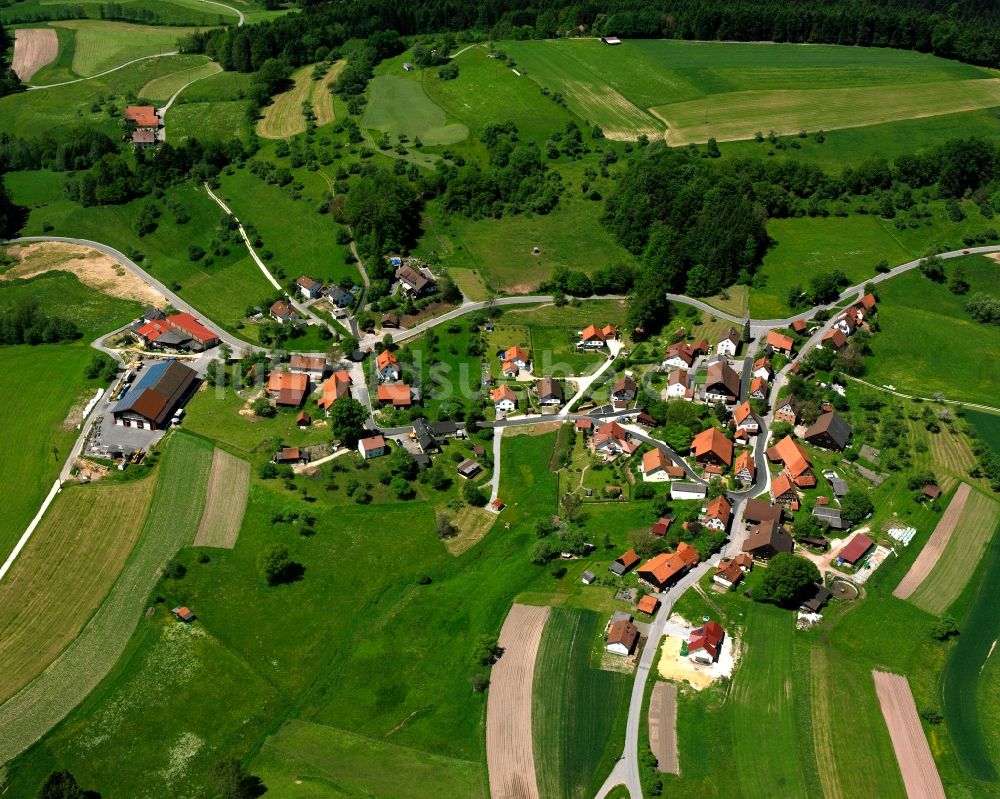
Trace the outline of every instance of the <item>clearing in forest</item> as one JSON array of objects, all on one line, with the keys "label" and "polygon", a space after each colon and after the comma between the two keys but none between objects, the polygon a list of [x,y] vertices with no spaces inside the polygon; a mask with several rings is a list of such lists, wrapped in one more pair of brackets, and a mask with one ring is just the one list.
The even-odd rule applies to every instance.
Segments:
[{"label": "clearing in forest", "polygon": [[504,652],[492,669],[488,699],[486,741],[490,794],[495,799],[539,799],[532,740],[532,690],[534,669],[542,633],[550,612],[549,608],[513,604],[500,632],[499,645]]},{"label": "clearing in forest", "polygon": [[419,82],[395,75],[383,75],[375,78],[369,83],[369,99],[362,122],[363,127],[380,131],[394,137],[405,134],[411,141],[418,137],[424,145],[444,145],[457,143],[468,137],[468,128],[463,124],[448,124],[446,112],[430,99]]},{"label": "clearing in forest", "polygon": [[20,79],[25,82],[29,81],[33,75],[43,67],[55,60],[58,53],[58,42],[56,31],[50,28],[16,29],[14,52],[11,67]]},{"label": "clearing in forest", "polygon": [[43,671],[79,632],[116,580],[136,541],[144,523],[156,481],[154,476],[142,480],[123,483],[107,482],[84,486],[68,486],[58,495],[0,586],[0,704],[8,699]]},{"label": "clearing in forest", "polygon": [[873,671],[876,690],[909,799],[945,799],[945,792],[919,718],[911,690],[906,677],[885,672]]},{"label": "clearing in forest", "polygon": [[281,139],[296,135],[306,130],[306,119],[303,113],[303,103],[308,102],[312,105],[316,125],[320,126],[334,120],[333,96],[330,90],[333,83],[345,66],[346,61],[338,61],[330,67],[325,75],[320,80],[312,80],[315,65],[304,67],[292,75],[293,86],[287,91],[275,97],[272,104],[265,108],[262,119],[257,124],[257,134],[265,138]]},{"label": "clearing in forest", "polygon": [[214,453],[208,484],[205,508],[193,546],[217,547],[230,549],[234,547],[240,531],[248,497],[251,464],[216,447]]}]

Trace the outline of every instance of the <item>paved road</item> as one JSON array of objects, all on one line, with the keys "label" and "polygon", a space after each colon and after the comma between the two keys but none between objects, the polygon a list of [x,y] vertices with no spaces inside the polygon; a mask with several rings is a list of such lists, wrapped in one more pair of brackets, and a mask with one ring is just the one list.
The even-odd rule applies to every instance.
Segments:
[{"label": "paved road", "polygon": [[138,58],[91,76],[51,84],[39,85],[26,85],[27,91],[53,88],[91,80],[120,70],[139,62],[151,59],[178,55],[180,51],[171,51],[167,52]]},{"label": "paved road", "polygon": [[589,389],[614,363],[616,357],[622,348],[621,342],[609,342],[609,347],[610,353],[606,360],[593,374],[580,377],[575,379],[577,389],[573,396],[567,401],[559,412],[558,416],[567,416],[574,404],[580,400]]},{"label": "paved road", "polygon": [[[198,81],[211,76],[209,75],[194,78],[183,85],[172,95],[163,107],[156,109],[163,126],[157,135],[160,141],[166,141],[166,137],[167,131],[165,121],[166,115],[180,94],[189,86]],[[191,69],[197,69],[201,67],[195,67]],[[212,75],[219,73],[215,72]]]},{"label": "paved road", "polygon": [[232,348],[235,356],[253,346],[248,342],[244,341],[226,332],[154,277],[140,267],[133,261],[115,248],[95,241],[77,238],[53,236],[32,236],[12,239],[10,243],[51,242],[70,243],[95,249],[113,258],[163,295],[175,309],[190,313],[212,327],[218,334],[220,339]]}]

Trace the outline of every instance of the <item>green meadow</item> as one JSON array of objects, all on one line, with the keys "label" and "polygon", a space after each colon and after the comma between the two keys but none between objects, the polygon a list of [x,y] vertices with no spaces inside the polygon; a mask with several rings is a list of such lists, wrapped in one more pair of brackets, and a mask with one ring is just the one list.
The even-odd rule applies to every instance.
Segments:
[{"label": "green meadow", "polygon": [[[892,384],[901,392],[929,398],[939,392],[949,399],[994,405],[1000,372],[995,360],[984,354],[1000,352],[1000,331],[995,327],[974,321],[963,309],[967,297],[950,293],[946,285],[931,282],[916,269],[880,285],[879,321],[880,331],[872,340],[873,357],[867,359],[865,379],[878,385]],[[971,285],[970,294],[979,291],[994,293],[1000,264],[981,255],[946,261],[946,272],[961,264]],[[936,353],[945,353],[947,368],[943,368]]]},{"label": "green meadow", "polygon": [[542,634],[534,671],[532,695],[532,729],[539,794],[542,799],[570,799],[593,796],[602,783],[615,758],[620,754],[632,675],[601,670],[593,666],[594,652],[603,650],[604,615],[596,612],[553,608]]},{"label": "green meadow", "polygon": [[121,22],[86,20],[71,20],[52,23],[52,27],[69,29],[74,35],[72,70],[77,76],[88,77],[136,59],[176,51],[178,38],[193,32],[197,28],[179,28],[148,26]]},{"label": "green meadow", "polygon": [[368,92],[368,102],[362,122],[363,127],[397,136],[403,133],[411,139],[419,138],[425,145],[444,145],[457,143],[468,137],[468,130],[464,124],[448,123],[445,112],[428,97],[420,82],[396,75],[380,75],[371,81]]},{"label": "green meadow", "polygon": [[525,73],[539,84],[564,95],[571,110],[615,137],[630,138],[666,130],[668,142],[679,144],[696,141],[751,138],[757,130],[787,132],[806,129],[850,127],[985,108],[1000,104],[1000,85],[988,71],[914,52],[815,45],[741,44],[671,40],[636,40],[611,48],[593,40],[554,40],[503,43]]},{"label": "green meadow", "polygon": [[[153,15],[158,25],[169,26],[210,26],[236,22],[237,16],[235,12],[216,5],[210,5],[199,0],[123,0],[115,4],[125,13],[137,17],[141,14]],[[58,0],[22,0],[8,4],[0,11],[0,22],[46,20],[74,19],[82,13],[92,21],[103,21],[101,0],[77,0],[62,2]],[[259,17],[273,16],[276,12],[267,12],[255,3],[239,4],[248,18],[248,22]]]}]

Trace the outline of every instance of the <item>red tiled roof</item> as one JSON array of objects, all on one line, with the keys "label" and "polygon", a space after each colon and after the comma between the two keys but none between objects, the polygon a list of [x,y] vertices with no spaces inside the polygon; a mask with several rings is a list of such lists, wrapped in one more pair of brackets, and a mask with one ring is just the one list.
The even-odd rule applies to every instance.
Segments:
[{"label": "red tiled roof", "polygon": [[377,397],[379,402],[390,402],[396,407],[407,407],[411,405],[412,400],[410,386],[406,384],[397,384],[393,385],[380,385],[378,388]]},{"label": "red tiled roof", "polygon": [[278,403],[284,405],[300,405],[308,388],[308,376],[302,373],[280,372],[272,372],[269,377],[268,392],[277,395]]},{"label": "red tiled roof", "polygon": [[591,324],[581,332],[581,341],[589,341],[596,340],[605,341],[605,336],[603,332],[594,325]]},{"label": "red tiled roof", "polygon": [[721,520],[723,524],[728,525],[731,515],[732,508],[731,505],[725,496],[719,496],[709,502],[706,508],[706,519],[712,519],[717,518]]},{"label": "red tiled roof", "polygon": [[709,621],[702,626],[691,631],[688,644],[688,652],[703,650],[707,651],[713,659],[717,658],[724,636],[724,631],[717,622]]},{"label": "red tiled roof", "polygon": [[732,461],[733,443],[723,435],[721,431],[713,426],[703,431],[694,437],[691,445],[697,460],[709,453],[713,453],[728,466]]},{"label": "red tiled roof", "polygon": [[639,562],[640,558],[632,548],[615,559],[627,569],[631,568]]},{"label": "red tiled roof", "polygon": [[745,450],[738,455],[733,467],[734,474],[738,475],[745,470],[749,472],[751,480],[755,477],[755,466],[753,454],[750,450]]},{"label": "red tiled roof", "polygon": [[494,403],[497,403],[503,400],[508,399],[516,404],[517,399],[514,391],[508,385],[503,385],[491,391],[491,398]]},{"label": "red tiled roof", "polygon": [[291,370],[323,371],[326,366],[326,358],[322,356],[306,356],[298,354],[293,354],[290,359],[289,365]]},{"label": "red tiled roof", "polygon": [[331,375],[321,386],[322,390],[322,396],[318,403],[319,406],[325,409],[329,409],[336,400],[349,396],[349,388],[351,383],[350,374],[345,370],[339,370]]},{"label": "red tiled roof", "polygon": [[154,342],[161,335],[171,329],[170,325],[164,320],[152,320],[139,328],[136,332],[150,342]]},{"label": "red tiled roof", "polygon": [[772,453],[776,456],[771,460],[781,460],[789,474],[793,479],[797,479],[810,469],[811,465],[809,458],[803,449],[790,435],[787,435],[768,451],[768,458]]},{"label": "red tiled roof", "polygon": [[504,354],[504,360],[520,360],[525,362],[529,361],[528,353],[516,346],[508,348]]},{"label": "red tiled roof", "polygon": [[839,557],[852,565],[856,564],[874,545],[874,541],[864,534],[858,533],[848,543],[838,554]]},{"label": "red tiled roof", "polygon": [[209,342],[213,342],[218,341],[218,335],[212,330],[200,323],[194,316],[185,312],[176,314],[166,317],[166,320],[172,327],[183,331],[202,344],[207,346]]},{"label": "red tiled roof", "polygon": [[657,446],[655,448],[643,454],[642,463],[643,473],[647,475],[661,469],[665,470],[673,464],[665,451]]},{"label": "red tiled roof", "polygon": [[359,443],[364,451],[371,451],[377,449],[381,449],[385,447],[385,440],[382,435],[378,435],[367,438],[361,439]]},{"label": "red tiled roof", "polygon": [[795,492],[792,483],[788,476],[783,471],[772,481],[771,488],[772,499],[776,500],[790,492]]},{"label": "red tiled roof", "polygon": [[389,350],[384,350],[376,357],[376,364],[379,371],[384,369],[391,364],[398,364],[398,361],[395,355]]},{"label": "red tiled roof", "polygon": [[641,612],[651,615],[655,613],[661,603],[659,601],[655,596],[647,594],[638,601],[636,605],[636,609]]},{"label": "red tiled roof", "polygon": [[135,122],[138,127],[158,127],[160,121],[153,106],[144,106],[128,105],[125,110],[125,117],[129,120]]},{"label": "red tiled roof", "polygon": [[745,401],[738,405],[734,412],[734,419],[737,424],[741,424],[746,418],[752,414],[752,410],[748,401]]},{"label": "red tiled roof", "polygon": [[792,351],[794,343],[791,337],[774,331],[770,331],[767,336],[766,343],[777,349]]}]

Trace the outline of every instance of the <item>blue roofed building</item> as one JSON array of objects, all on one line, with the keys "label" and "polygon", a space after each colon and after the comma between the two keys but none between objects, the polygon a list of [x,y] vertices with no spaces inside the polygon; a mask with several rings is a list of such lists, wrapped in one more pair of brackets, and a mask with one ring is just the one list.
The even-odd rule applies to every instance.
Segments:
[{"label": "blue roofed building", "polygon": [[154,430],[165,428],[177,408],[188,398],[196,383],[197,373],[186,365],[173,359],[152,365],[113,408],[112,413],[115,423],[127,427]]}]

